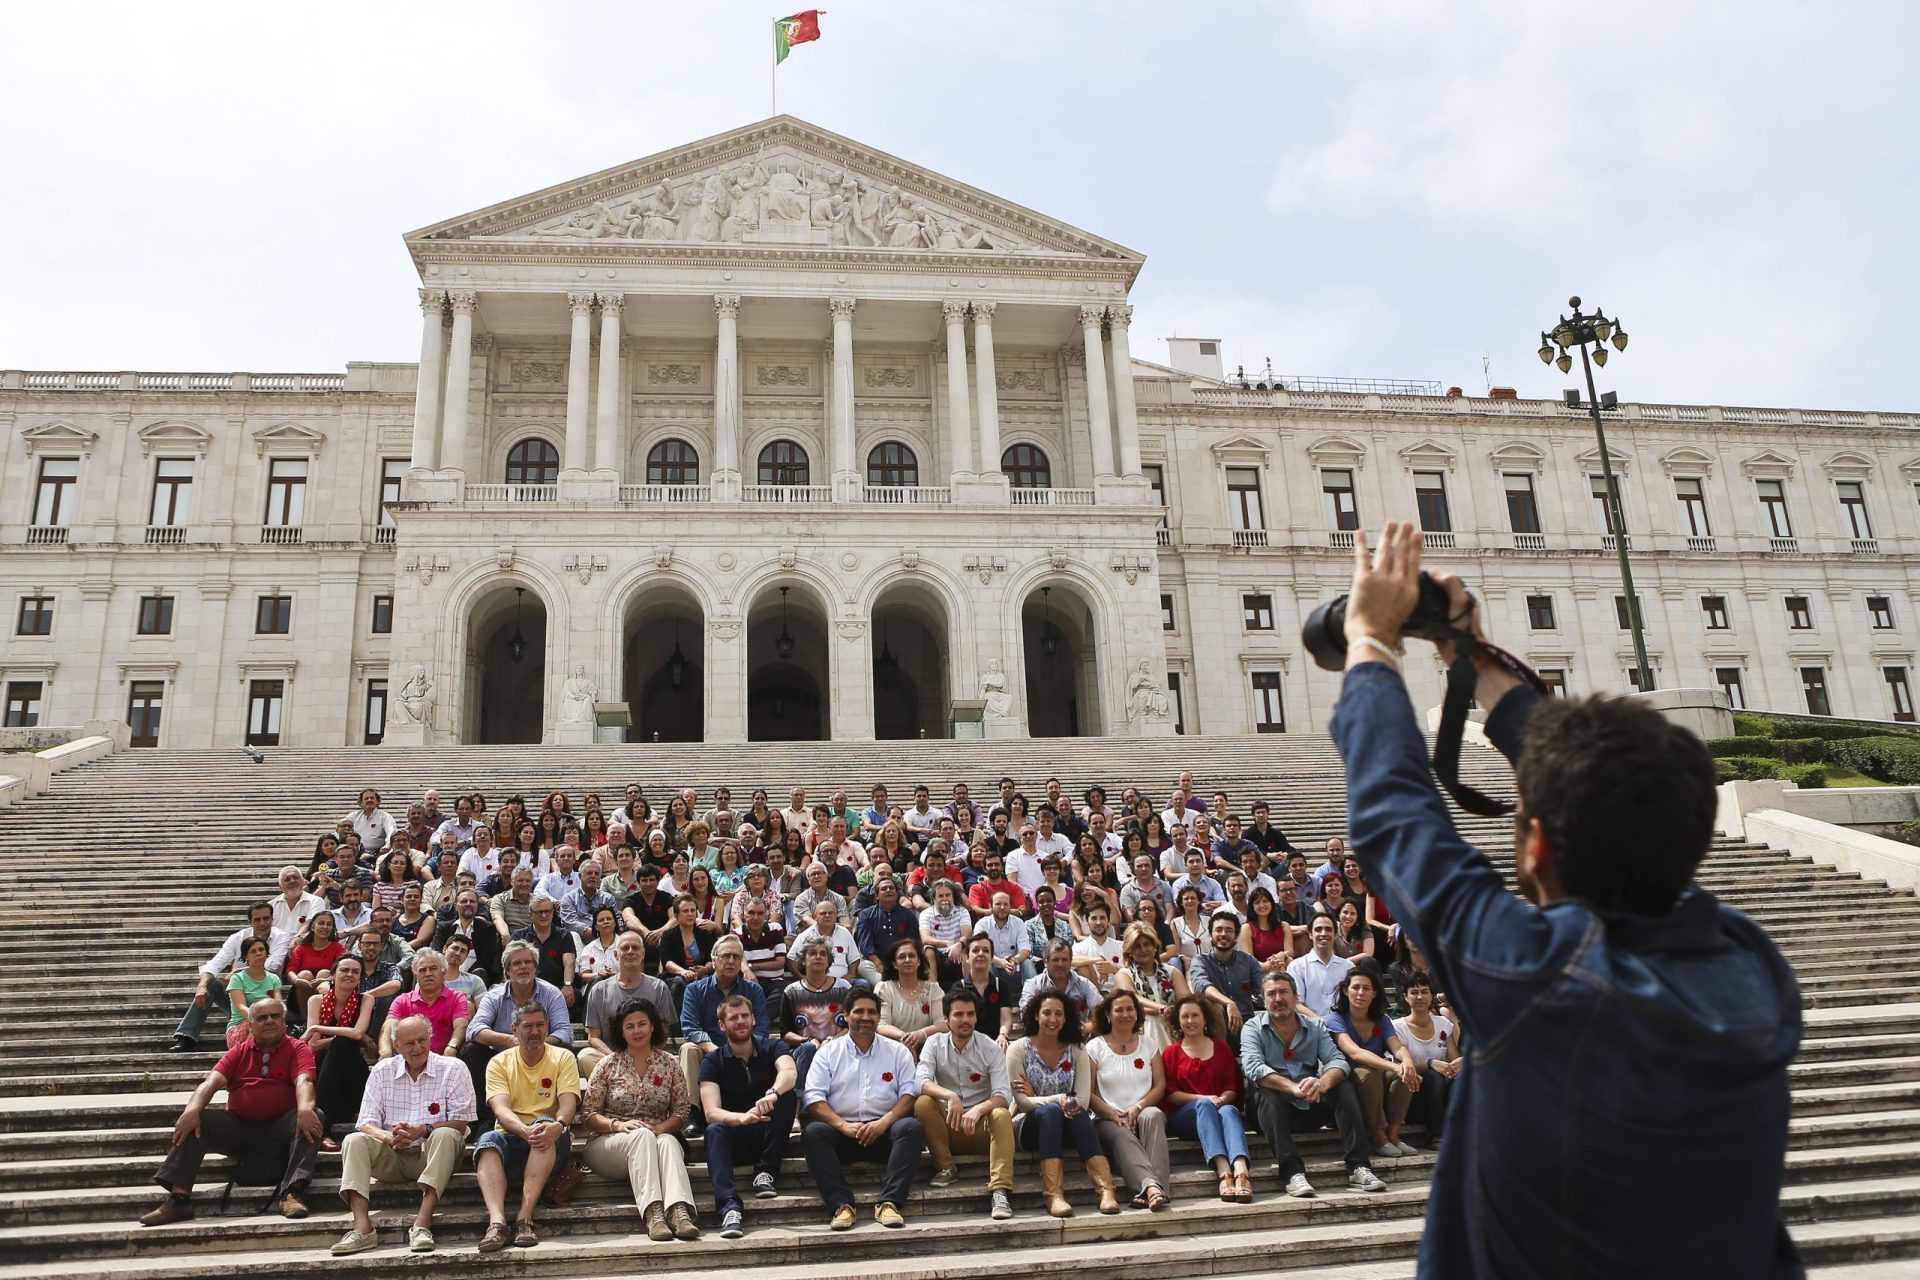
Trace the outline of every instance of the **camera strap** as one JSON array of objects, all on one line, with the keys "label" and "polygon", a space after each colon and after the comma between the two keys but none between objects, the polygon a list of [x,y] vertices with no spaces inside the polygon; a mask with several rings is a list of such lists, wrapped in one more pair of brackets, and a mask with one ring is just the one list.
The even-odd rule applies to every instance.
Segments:
[{"label": "camera strap", "polygon": [[1445,790],[1464,811],[1479,816],[1500,816],[1513,812],[1514,803],[1494,799],[1459,780],[1459,758],[1470,705],[1476,689],[1479,665],[1476,659],[1494,662],[1545,697],[1550,695],[1544,683],[1533,669],[1509,652],[1463,631],[1455,636],[1456,658],[1448,669],[1440,723],[1437,729],[1432,760],[1433,771]]}]

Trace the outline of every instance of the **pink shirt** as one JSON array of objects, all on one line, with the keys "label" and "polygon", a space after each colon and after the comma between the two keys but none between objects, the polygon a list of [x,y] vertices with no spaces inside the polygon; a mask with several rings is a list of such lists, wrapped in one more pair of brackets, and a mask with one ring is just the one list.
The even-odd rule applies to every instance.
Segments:
[{"label": "pink shirt", "polygon": [[436,1054],[443,1053],[450,1039],[455,1020],[470,1015],[470,1007],[465,996],[449,987],[443,986],[438,998],[430,1003],[420,997],[417,990],[407,992],[396,998],[389,1007],[388,1020],[395,1022],[410,1016],[422,1016],[428,1019],[432,1027],[430,1044],[431,1051]]}]

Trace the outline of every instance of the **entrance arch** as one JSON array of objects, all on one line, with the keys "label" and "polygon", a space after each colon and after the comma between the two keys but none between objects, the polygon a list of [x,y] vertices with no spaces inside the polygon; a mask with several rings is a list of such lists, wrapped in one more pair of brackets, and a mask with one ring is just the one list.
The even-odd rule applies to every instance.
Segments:
[{"label": "entrance arch", "polygon": [[882,589],[873,608],[871,633],[873,697],[875,736],[880,739],[944,738],[950,735],[949,625],[944,603],[925,583],[907,581]]},{"label": "entrance arch", "polygon": [[684,584],[662,580],[642,587],[627,601],[623,611],[622,692],[632,718],[627,740],[634,742],[695,742],[704,740],[706,691],[706,626],[701,604]]},{"label": "entrance arch", "polygon": [[507,580],[491,587],[473,603],[466,623],[466,704],[462,710],[462,741],[486,744],[539,743],[544,739],[548,616],[544,599],[532,586]]},{"label": "entrance arch", "polygon": [[1092,610],[1075,585],[1064,581],[1050,581],[1034,588],[1024,600],[1021,613],[1028,728],[1031,737],[1098,736],[1105,731],[1102,714],[1103,698]]},{"label": "entrance arch", "polygon": [[828,739],[831,725],[828,612],[824,602],[807,583],[792,579],[768,584],[756,596],[747,616],[747,677],[746,700],[748,737],[752,741],[819,741]]}]

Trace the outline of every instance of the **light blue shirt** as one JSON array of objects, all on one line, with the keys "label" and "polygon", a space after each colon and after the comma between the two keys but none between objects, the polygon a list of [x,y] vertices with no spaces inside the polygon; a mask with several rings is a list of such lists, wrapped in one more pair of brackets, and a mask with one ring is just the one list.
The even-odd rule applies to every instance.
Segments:
[{"label": "light blue shirt", "polygon": [[900,1099],[916,1096],[916,1064],[910,1052],[898,1041],[876,1035],[871,1049],[863,1054],[850,1034],[832,1038],[821,1045],[809,1068],[802,1098],[804,1107],[824,1100],[841,1119],[856,1123],[878,1119],[890,1112]]}]

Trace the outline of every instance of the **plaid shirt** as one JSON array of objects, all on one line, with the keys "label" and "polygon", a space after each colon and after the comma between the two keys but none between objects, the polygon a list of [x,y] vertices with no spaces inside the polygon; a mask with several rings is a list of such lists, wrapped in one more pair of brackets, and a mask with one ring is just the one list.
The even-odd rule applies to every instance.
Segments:
[{"label": "plaid shirt", "polygon": [[403,1056],[397,1055],[382,1060],[369,1073],[357,1122],[360,1127],[371,1125],[390,1131],[398,1123],[433,1125],[455,1121],[476,1122],[477,1112],[471,1074],[461,1059],[430,1053],[418,1080],[408,1073]]}]

